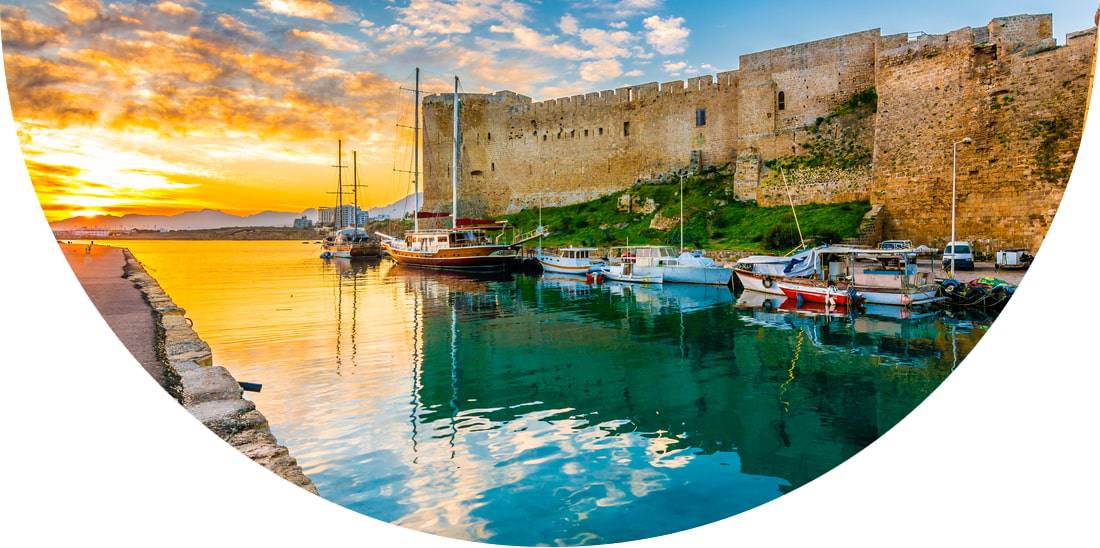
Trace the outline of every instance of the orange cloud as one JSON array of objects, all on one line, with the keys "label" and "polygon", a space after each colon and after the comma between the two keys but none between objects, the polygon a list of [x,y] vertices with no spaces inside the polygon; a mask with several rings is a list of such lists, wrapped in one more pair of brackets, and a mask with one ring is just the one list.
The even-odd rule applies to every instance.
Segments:
[{"label": "orange cloud", "polygon": [[257,4],[271,12],[276,14],[302,18],[313,19],[330,22],[349,22],[354,20],[355,16],[348,8],[336,5],[326,0],[259,0]]},{"label": "orange cloud", "polygon": [[[378,205],[404,196],[408,189],[376,183],[391,178],[394,143],[408,138],[395,132],[393,125],[410,99],[399,91],[399,83],[372,72],[345,70],[340,60],[319,52],[282,48],[230,16],[215,18],[220,26],[236,32],[198,27],[177,28],[184,21],[152,17],[149,5],[121,7],[112,3],[110,15],[82,16],[71,6],[65,31],[28,19],[25,11],[9,10],[4,16],[5,61],[12,107],[31,178],[51,221],[79,213],[166,212],[207,206],[244,214],[264,209],[301,210],[324,202],[335,177],[330,168],[336,138],[343,138],[348,148],[370,147],[359,156],[374,163],[361,166],[360,173],[374,182],[366,197]],[[63,41],[68,34],[70,46],[56,49],[41,46]],[[72,26],[74,20],[85,20],[86,27]]]},{"label": "orange cloud", "polygon": [[63,32],[59,29],[44,25],[28,18],[25,8],[6,6],[0,6],[0,26],[2,30],[5,49],[24,50],[32,50],[41,48],[47,45],[61,45],[67,42]]},{"label": "orange cloud", "polygon": [[102,6],[98,0],[56,0],[49,4],[63,13],[64,13],[69,20],[76,24],[83,24],[99,18],[102,11]]},{"label": "orange cloud", "polygon": [[291,29],[287,34],[294,39],[310,41],[315,43],[329,50],[338,51],[358,51],[362,48],[358,42],[342,35],[330,32],[295,29]]}]

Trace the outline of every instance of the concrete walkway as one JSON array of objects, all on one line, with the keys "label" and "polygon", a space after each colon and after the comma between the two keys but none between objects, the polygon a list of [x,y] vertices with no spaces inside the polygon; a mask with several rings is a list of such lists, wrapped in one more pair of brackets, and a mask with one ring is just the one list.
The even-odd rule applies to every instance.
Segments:
[{"label": "concrete walkway", "polygon": [[165,383],[163,368],[157,357],[155,349],[156,340],[155,321],[152,309],[146,301],[141,290],[135,287],[133,283],[122,277],[126,259],[122,248],[95,245],[90,247],[82,244],[60,244],[61,249],[88,296],[116,335],[147,372],[163,387]]}]

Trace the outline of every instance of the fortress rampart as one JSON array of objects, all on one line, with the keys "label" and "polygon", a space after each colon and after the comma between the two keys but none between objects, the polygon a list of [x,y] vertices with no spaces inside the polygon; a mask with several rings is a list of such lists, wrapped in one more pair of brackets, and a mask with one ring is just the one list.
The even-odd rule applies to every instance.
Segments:
[{"label": "fortress rampart", "polygon": [[[670,82],[645,84],[537,102],[511,91],[460,95],[460,210],[468,216],[508,213],[537,205],[566,205],[605,195],[675,170],[728,164],[736,197],[768,205],[787,202],[787,188],[800,203],[866,199],[885,206],[888,234],[934,243],[946,240],[950,199],[951,143],[969,135],[975,146],[959,150],[959,234],[990,246],[1035,246],[1041,241],[1063,192],[1080,141],[1096,36],[1095,29],[1069,35],[1064,45],[1055,47],[1050,14],[996,18],[984,27],[962,29],[943,35],[883,35],[876,29],[740,56],[738,70]],[[426,208],[441,211],[450,210],[452,96],[435,94],[424,99],[424,172]],[[790,168],[785,186],[772,168],[776,161],[804,156],[807,150],[833,142],[853,155],[846,164]],[[844,114],[853,97],[872,98],[864,115]]]}]

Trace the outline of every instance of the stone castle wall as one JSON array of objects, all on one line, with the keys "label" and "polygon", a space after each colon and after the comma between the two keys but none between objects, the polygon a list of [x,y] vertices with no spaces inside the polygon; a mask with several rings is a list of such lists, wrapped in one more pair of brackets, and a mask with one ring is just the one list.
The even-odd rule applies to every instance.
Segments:
[{"label": "stone castle wall", "polygon": [[957,238],[974,242],[979,251],[988,252],[1010,245],[1036,249],[1045,235],[1065,189],[1081,137],[1095,41],[1095,30],[1069,35],[1064,47],[1055,48],[1050,35],[1050,17],[995,19],[987,28],[958,30],[945,35],[927,36],[881,51],[876,89],[879,95],[871,202],[884,204],[890,213],[887,232],[922,242],[945,243],[950,235],[952,143],[971,136],[973,145],[958,145],[957,178]]},{"label": "stone castle wall", "polygon": [[[796,151],[805,139],[805,127],[853,94],[874,85],[874,61],[879,31],[874,30],[741,56],[741,70],[658,84],[652,83],[539,102],[511,92],[460,95],[460,125],[461,130],[460,209],[469,216],[512,212],[538,204],[561,205],[592,199],[670,171],[704,164],[717,165],[735,162],[739,152],[751,151],[769,157]],[[424,99],[425,207],[441,212],[450,209],[453,98],[448,95],[432,95]],[[783,110],[778,108],[778,91],[784,91]],[[760,174],[747,174],[753,187]]]},{"label": "stone castle wall", "polygon": [[[1070,35],[1066,46],[1055,48],[1050,15],[995,18],[988,26],[911,39],[906,35],[881,36],[877,29],[741,56],[738,70],[681,81],[651,83],[539,102],[511,92],[461,95],[460,216],[482,216],[513,212],[542,203],[549,206],[588,201],[674,170],[709,165],[730,165],[736,198],[768,205],[787,202],[786,188],[777,187],[765,164],[771,159],[799,155],[811,136],[808,128],[859,92],[875,87],[879,107],[857,140],[873,153],[873,167],[850,169],[817,168],[787,174],[791,192],[798,203],[869,199],[889,210],[887,233],[930,242],[943,240],[945,182],[950,183],[950,141],[968,133],[977,143],[959,157],[967,167],[960,175],[960,235],[994,245],[1032,246],[1041,240],[1066,183],[1080,137],[1095,31]],[[452,96],[435,94],[424,99],[424,152],[425,208],[447,212],[451,206]]]}]

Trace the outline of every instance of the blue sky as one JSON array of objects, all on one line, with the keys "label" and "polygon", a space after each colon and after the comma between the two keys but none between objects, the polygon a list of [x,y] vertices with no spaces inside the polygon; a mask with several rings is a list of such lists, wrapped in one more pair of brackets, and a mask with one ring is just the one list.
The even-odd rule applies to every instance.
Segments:
[{"label": "blue sky", "polygon": [[[923,31],[936,34],[967,26],[985,25],[992,17],[1025,13],[1053,13],[1056,37],[1061,43],[1066,33],[1090,27],[1096,7],[1095,0],[1030,1],[1020,2],[927,0],[901,3],[860,0],[829,2],[801,0],[779,2],[640,0],[609,2],[398,0],[383,2],[332,2],[347,9],[350,20],[342,23],[314,22],[318,29],[333,30],[365,44],[376,59],[358,58],[365,68],[380,70],[398,80],[405,78],[413,65],[422,64],[427,74],[442,80],[454,72],[462,76],[466,90],[513,89],[541,98],[578,92],[612,88],[631,83],[669,80],[735,68],[741,54],[878,27],[886,34]],[[256,5],[293,4],[296,0],[236,0],[222,4],[210,1],[208,5],[253,12],[264,19],[271,13]],[[516,47],[520,37],[507,34],[517,26],[530,33],[527,39],[547,47],[541,50]],[[272,30],[296,21],[270,19],[253,23]],[[454,4],[467,5],[468,20],[459,16]],[[371,27],[362,28],[362,19],[370,21]],[[508,15],[510,9],[518,9],[515,17]]]}]

